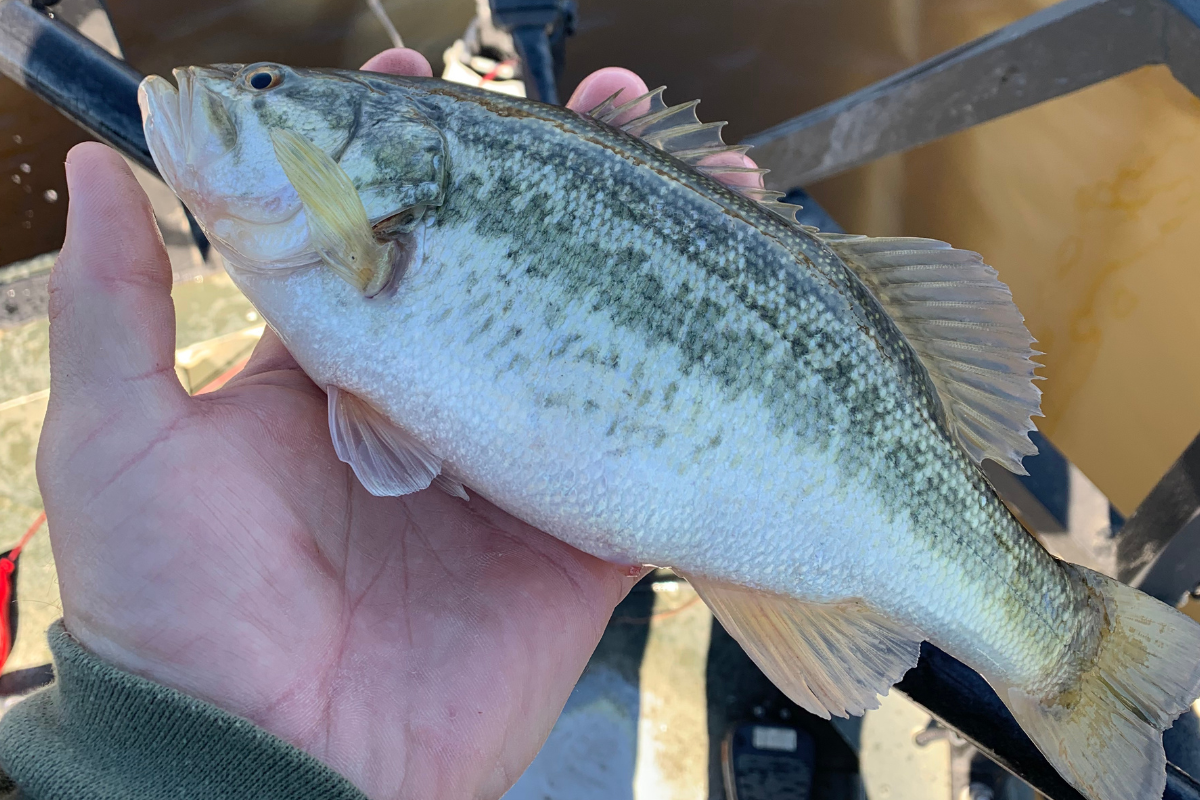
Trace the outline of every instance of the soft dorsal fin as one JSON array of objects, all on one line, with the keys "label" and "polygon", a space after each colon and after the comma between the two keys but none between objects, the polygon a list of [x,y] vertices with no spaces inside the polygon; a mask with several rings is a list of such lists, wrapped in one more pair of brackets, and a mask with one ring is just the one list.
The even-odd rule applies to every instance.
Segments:
[{"label": "soft dorsal fin", "polygon": [[885,694],[918,660],[922,635],[855,601],[830,604],[801,602],[787,597],[717,583],[690,575],[684,575],[727,631],[777,687],[799,705],[819,717],[857,715],[879,706],[878,695]]},{"label": "soft dorsal fin", "polygon": [[[679,159],[788,221],[794,223],[801,206],[778,202],[784,193],[762,188],[734,185],[720,179],[720,175],[743,174],[767,175],[769,169],[712,164],[710,160],[715,156],[727,153],[745,154],[750,148],[744,145],[731,146],[724,143],[720,132],[727,122],[701,123],[695,112],[699,100],[668,107],[661,97],[665,87],[660,87],[618,106],[616,99],[620,91],[586,113],[596,120],[614,126]],[[632,112],[636,114],[632,118],[616,121]]]},{"label": "soft dorsal fin", "polygon": [[1018,474],[1027,474],[1021,463],[1022,457],[1038,453],[1027,434],[1036,428],[1031,418],[1040,415],[1040,391],[1036,385],[1034,340],[1027,329],[1007,287],[977,253],[958,250],[940,241],[916,238],[875,238],[826,233],[814,233],[851,267],[876,296],[926,366],[945,411],[950,432],[977,464],[987,457]]}]

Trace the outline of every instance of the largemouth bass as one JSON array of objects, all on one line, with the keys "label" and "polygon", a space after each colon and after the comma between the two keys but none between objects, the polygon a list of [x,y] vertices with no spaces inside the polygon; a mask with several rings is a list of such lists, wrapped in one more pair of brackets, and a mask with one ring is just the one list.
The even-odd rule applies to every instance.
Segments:
[{"label": "largemouth bass", "polygon": [[1018,471],[1039,405],[1029,335],[1007,289],[977,256],[930,240],[836,236],[799,226],[775,193],[721,184],[719,124],[700,124],[690,104],[667,108],[659,91],[618,107],[611,99],[587,115],[434,80],[258,64],[175,70],[178,88],[159,76],[146,79],[140,95],[147,139],[163,177],[198,219],[239,284],[315,383],[327,389],[334,447],[372,494],[399,495],[437,485],[459,497],[475,491],[514,515],[593,555],[619,562],[671,566],[684,575],[767,675],[798,704],[821,716],[863,713],[917,661],[920,642],[927,639],[983,674],[1052,764],[1092,800],[1159,799],[1165,782],[1161,732],[1200,692],[1200,627],[1174,609],[1095,572],[1055,560],[1018,524],[977,467],[987,457]]}]

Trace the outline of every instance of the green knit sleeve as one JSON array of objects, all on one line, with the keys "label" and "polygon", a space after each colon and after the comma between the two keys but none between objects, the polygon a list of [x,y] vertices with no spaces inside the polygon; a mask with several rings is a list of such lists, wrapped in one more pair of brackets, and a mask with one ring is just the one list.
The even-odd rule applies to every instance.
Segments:
[{"label": "green knit sleeve", "polygon": [[11,708],[0,721],[0,798],[7,800],[164,800],[169,797],[196,800],[296,800],[365,800],[365,796],[348,781],[312,757],[244,719],[175,690],[115,668],[92,655],[67,633],[60,619],[47,632],[56,667],[56,681]]}]

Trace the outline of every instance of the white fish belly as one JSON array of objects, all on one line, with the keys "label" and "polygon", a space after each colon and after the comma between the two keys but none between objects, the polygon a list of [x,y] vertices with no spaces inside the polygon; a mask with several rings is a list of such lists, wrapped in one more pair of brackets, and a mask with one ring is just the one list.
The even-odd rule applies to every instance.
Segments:
[{"label": "white fish belly", "polygon": [[[754,392],[727,402],[702,370],[686,370],[674,348],[650,343],[591,309],[589,297],[533,295],[495,269],[504,247],[460,229],[425,241],[423,255],[403,282],[404,304],[365,299],[330,271],[318,268],[280,276],[238,276],[267,319],[280,331],[299,362],[318,384],[339,386],[370,402],[445,460],[447,471],[502,508],[582,550],[610,561],[667,565],[701,576],[820,603],[858,597],[916,627],[971,665],[1022,677],[1044,666],[1006,656],[1006,636],[1020,633],[996,628],[976,571],[962,571],[888,510],[894,499],[881,496],[868,474],[848,477],[837,456],[841,447],[834,432],[831,447],[812,447],[774,426],[771,411]],[[547,304],[560,311],[547,320]]]},{"label": "white fish belly", "polygon": [[[669,565],[719,579],[820,600],[846,597],[839,575],[862,567],[859,548],[838,548],[836,541],[861,542],[884,526],[882,508],[868,486],[844,481],[830,452],[811,451],[795,457],[797,443],[779,437],[761,400],[748,395],[735,405],[717,401],[712,381],[697,371],[688,376],[670,348],[649,346],[601,315],[585,313],[587,298],[563,299],[567,317],[580,323],[553,328],[539,322],[541,297],[524,307],[520,286],[489,285],[490,305],[513,304],[505,318],[481,329],[481,314],[464,295],[446,296],[433,289],[467,281],[467,265],[453,264],[458,253],[471,252],[485,266],[494,246],[463,231],[445,237],[456,245],[442,254],[433,244],[415,273],[460,269],[460,282],[441,274],[427,285],[414,273],[403,314],[365,300],[330,271],[317,268],[282,277],[239,275],[265,316],[286,334],[287,345],[317,383],[339,385],[376,405],[448,462],[448,470],[493,502],[586,552],[611,560]],[[571,342],[571,327],[587,329],[587,338]],[[366,313],[344,313],[341,305],[359,305]],[[595,365],[618,353],[616,367]],[[514,336],[511,320],[520,320],[521,333]]]}]

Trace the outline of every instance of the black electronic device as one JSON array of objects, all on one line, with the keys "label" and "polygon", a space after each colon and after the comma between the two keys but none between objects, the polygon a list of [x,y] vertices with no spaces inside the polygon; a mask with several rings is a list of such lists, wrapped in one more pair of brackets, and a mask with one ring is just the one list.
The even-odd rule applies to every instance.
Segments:
[{"label": "black electronic device", "polygon": [[729,731],[722,743],[722,768],[727,800],[809,800],[812,791],[815,767],[815,745],[811,736],[802,729],[774,724],[751,724],[738,725]]}]

